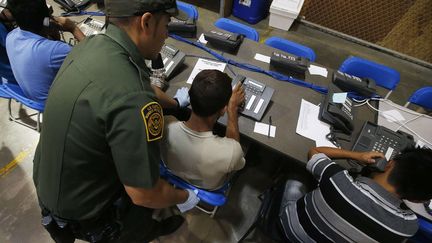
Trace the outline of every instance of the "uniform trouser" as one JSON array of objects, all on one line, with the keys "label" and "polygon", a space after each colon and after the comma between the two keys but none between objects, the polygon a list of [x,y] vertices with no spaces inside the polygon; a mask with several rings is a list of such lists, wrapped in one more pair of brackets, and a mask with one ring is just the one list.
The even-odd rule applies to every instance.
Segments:
[{"label": "uniform trouser", "polygon": [[47,210],[42,209],[42,223],[45,228],[50,234],[51,238],[58,243],[68,243],[73,242],[77,239],[84,240],[90,242],[132,242],[148,242],[158,237],[161,230],[160,223],[152,218],[152,211],[154,210],[130,204],[122,215],[115,214],[112,210],[109,210],[97,220],[84,222],[70,221],[62,219],[52,216],[52,220],[46,220],[51,216]]}]

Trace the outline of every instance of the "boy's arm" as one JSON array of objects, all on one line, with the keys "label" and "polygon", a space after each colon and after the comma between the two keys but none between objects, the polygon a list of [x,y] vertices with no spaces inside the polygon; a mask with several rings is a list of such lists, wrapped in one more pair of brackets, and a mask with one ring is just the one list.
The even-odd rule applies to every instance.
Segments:
[{"label": "boy's arm", "polygon": [[315,154],[322,153],[328,156],[329,158],[334,159],[353,159],[365,164],[368,164],[375,163],[375,158],[382,158],[385,156],[381,153],[372,151],[370,152],[358,152],[341,149],[328,147],[315,147],[310,149],[308,155],[308,159],[309,159]]},{"label": "boy's arm", "polygon": [[241,103],[244,102],[245,96],[244,91],[241,85],[242,84],[239,84],[235,86],[235,87],[230,98],[227,109],[228,119],[226,133],[226,137],[234,139],[237,141],[240,141],[240,137],[238,123],[238,108]]}]

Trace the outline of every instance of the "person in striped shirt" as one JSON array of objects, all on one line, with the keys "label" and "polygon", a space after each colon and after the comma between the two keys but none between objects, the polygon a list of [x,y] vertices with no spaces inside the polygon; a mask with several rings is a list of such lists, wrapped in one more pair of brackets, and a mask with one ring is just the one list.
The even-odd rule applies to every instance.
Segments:
[{"label": "person in striped shirt", "polygon": [[[377,157],[383,157],[381,153],[371,152],[356,152],[324,147],[310,149],[307,168],[318,181],[318,188],[300,197],[292,197],[285,195],[281,205],[280,220],[284,232],[289,241],[296,242],[400,242],[414,235],[418,228],[416,215],[406,207],[402,200],[417,202],[427,201],[432,198],[432,187],[430,183],[430,176],[432,172],[432,150],[418,148],[404,151],[393,159],[389,161],[383,173],[373,173],[367,177],[361,176],[354,178],[342,167],[335,163],[331,159],[353,159],[365,164],[374,163]],[[289,191],[286,185],[285,192]]]}]

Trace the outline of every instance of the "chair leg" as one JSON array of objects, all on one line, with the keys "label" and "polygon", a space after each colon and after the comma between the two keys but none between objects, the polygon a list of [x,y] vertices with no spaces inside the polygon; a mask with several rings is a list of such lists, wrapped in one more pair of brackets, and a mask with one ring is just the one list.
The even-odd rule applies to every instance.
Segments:
[{"label": "chair leg", "polygon": [[[9,116],[9,120],[14,122],[20,124],[37,131],[40,132],[41,128],[40,125],[40,121],[41,113],[39,112],[29,115],[30,116],[38,115],[37,116],[37,124],[36,126],[32,126],[23,122],[19,120],[22,119],[18,116],[19,117],[15,117],[12,113],[12,99],[9,99],[8,104]],[[22,105],[21,103],[20,106]]]},{"label": "chair leg", "polygon": [[12,99],[9,99],[8,102],[8,106],[9,116],[9,120],[12,121],[14,120],[14,118],[12,114],[12,108],[11,107]]},{"label": "chair leg", "polygon": [[257,223],[256,219],[253,224],[250,226],[246,232],[238,242],[239,243],[243,241],[245,239],[246,239],[249,234],[255,229]]},{"label": "chair leg", "polygon": [[209,214],[209,215],[212,219],[215,215],[218,208],[218,206],[211,206],[213,207],[212,210],[209,210],[201,206],[197,205],[196,204],[196,208],[203,212],[207,214]]},{"label": "chair leg", "polygon": [[212,219],[215,215],[218,208],[218,206],[215,206],[210,215],[210,216]]}]

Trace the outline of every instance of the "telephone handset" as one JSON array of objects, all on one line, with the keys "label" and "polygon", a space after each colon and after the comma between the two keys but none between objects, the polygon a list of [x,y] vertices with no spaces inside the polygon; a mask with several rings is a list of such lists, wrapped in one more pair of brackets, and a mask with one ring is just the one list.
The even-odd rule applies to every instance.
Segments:
[{"label": "telephone handset", "polygon": [[329,93],[325,96],[323,104],[320,107],[319,119],[329,124],[333,127],[333,131],[337,132],[341,132],[350,136],[354,128],[353,121],[353,116],[352,105],[353,103],[351,99],[347,97],[343,103],[338,103],[333,101],[333,95],[342,91],[339,88],[332,84],[329,84]]},{"label": "telephone handset", "polygon": [[286,53],[277,52],[273,52],[270,61],[270,65],[273,66],[283,72],[286,71],[290,71],[298,73],[303,74],[305,73],[309,66],[309,61],[307,58],[301,57]]},{"label": "telephone handset", "polygon": [[339,71],[333,73],[333,82],[340,88],[344,91],[348,92],[353,91],[365,97],[370,97],[376,93],[375,86],[375,81],[371,79],[367,78],[361,78]]},{"label": "telephone handset", "polygon": [[244,38],[244,35],[228,32],[217,31],[215,30],[211,30],[209,31],[204,33],[204,37],[208,42],[210,45],[221,50],[229,52],[234,52],[238,49]]},{"label": "telephone handset", "polygon": [[82,9],[87,6],[90,2],[90,0],[53,0],[57,3],[66,11],[69,12],[78,11],[81,9]]},{"label": "telephone handset", "polygon": [[176,19],[177,18],[172,18],[169,24],[168,25],[168,30],[170,34],[174,34],[187,38],[192,38],[196,36],[197,29],[196,22],[193,18],[190,18],[185,21]]},{"label": "telephone handset", "polygon": [[186,54],[175,47],[171,45],[165,44],[162,48],[160,53],[161,53],[162,60],[165,68],[165,74],[167,79],[171,78],[171,77],[176,70],[183,64]]}]

